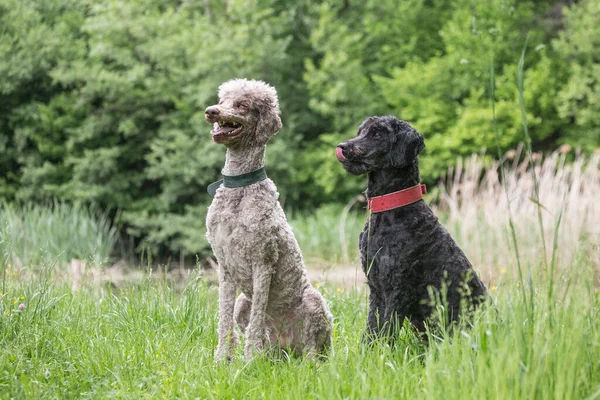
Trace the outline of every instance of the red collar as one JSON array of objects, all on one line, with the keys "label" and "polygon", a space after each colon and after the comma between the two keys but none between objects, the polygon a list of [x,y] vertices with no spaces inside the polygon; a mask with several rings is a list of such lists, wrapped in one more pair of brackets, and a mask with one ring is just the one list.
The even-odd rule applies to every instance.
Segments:
[{"label": "red collar", "polygon": [[427,193],[426,187],[423,183],[415,186],[402,190],[381,196],[373,197],[368,200],[368,209],[373,213],[381,212],[405,206],[406,205],[414,203],[422,199],[424,193]]}]

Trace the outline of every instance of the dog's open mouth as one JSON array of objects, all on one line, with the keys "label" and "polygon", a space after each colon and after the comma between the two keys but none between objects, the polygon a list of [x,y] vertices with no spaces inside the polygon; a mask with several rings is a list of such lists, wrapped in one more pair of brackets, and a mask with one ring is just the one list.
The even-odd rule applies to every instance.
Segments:
[{"label": "dog's open mouth", "polygon": [[231,120],[222,120],[220,121],[214,122],[213,128],[214,129],[210,131],[214,141],[217,142],[240,135],[244,131],[244,127],[241,123]]}]

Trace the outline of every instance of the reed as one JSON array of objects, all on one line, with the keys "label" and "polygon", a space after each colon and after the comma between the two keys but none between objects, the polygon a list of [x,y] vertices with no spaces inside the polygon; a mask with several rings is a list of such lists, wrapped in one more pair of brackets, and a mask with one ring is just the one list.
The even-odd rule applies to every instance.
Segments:
[{"label": "reed", "polygon": [[[599,155],[585,156],[578,154],[573,157],[564,149],[544,156],[538,153],[524,154],[521,147],[515,151],[510,151],[499,161],[491,161],[484,155],[473,155],[465,159],[458,159],[456,167],[451,167],[445,177],[438,186],[441,194],[439,202],[433,208],[475,266],[491,281],[505,275],[517,276],[518,261],[547,277],[550,271],[543,259],[553,260],[556,272],[560,276],[576,267],[600,271],[600,253],[597,248],[600,241],[600,159]],[[511,238],[510,217],[514,222],[514,230],[520,252],[515,252],[515,243]],[[531,168],[536,170],[536,182],[532,177]],[[542,225],[544,236],[536,234]]]}]

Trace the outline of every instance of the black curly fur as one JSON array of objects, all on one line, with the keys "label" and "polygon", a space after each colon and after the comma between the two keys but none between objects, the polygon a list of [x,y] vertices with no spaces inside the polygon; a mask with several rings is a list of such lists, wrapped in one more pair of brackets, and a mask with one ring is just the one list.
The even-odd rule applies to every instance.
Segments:
[{"label": "black curly fur", "polygon": [[[371,214],[359,238],[362,267],[367,277],[370,290],[368,322],[368,337],[395,331],[406,317],[421,333],[433,311],[430,293],[445,293],[446,321],[456,321],[461,312],[466,312],[460,307],[466,305],[470,309],[479,304],[486,295],[486,289],[474,271],[469,261],[426,203],[421,200],[410,205],[382,212]],[[425,147],[422,136],[407,123],[391,116],[367,118],[360,126],[356,137],[339,145],[345,158],[342,162],[345,169],[353,175],[368,173],[367,199],[419,185],[418,155]]]}]

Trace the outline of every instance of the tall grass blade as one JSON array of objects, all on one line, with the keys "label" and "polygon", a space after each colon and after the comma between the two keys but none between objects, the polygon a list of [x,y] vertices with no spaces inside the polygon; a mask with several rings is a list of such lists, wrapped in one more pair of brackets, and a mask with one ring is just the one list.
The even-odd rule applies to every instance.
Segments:
[{"label": "tall grass blade", "polygon": [[524,84],[523,82],[525,57],[527,46],[529,39],[529,35],[527,35],[518,66],[518,85],[519,103],[524,136],[527,151],[531,165],[531,172],[534,185],[534,189],[535,201],[538,206],[537,210],[539,227],[543,249],[543,262],[547,271],[548,269],[548,264],[542,212],[542,208],[540,200],[539,190],[533,157],[532,147],[531,143],[532,143],[528,130],[527,117],[524,102]]},{"label": "tall grass blade", "polygon": [[[512,242],[514,247],[518,273],[519,281],[523,286],[523,270],[519,253],[519,248],[516,231],[513,219],[510,199],[509,198],[507,178],[505,172],[504,164],[500,162],[499,166],[501,177],[503,191],[506,198],[509,225]],[[490,100],[492,111],[492,115],[497,154],[498,160],[502,160],[502,156],[495,106],[495,85],[494,62],[493,51],[490,57]],[[523,290],[524,302],[527,303],[527,299]]]}]

